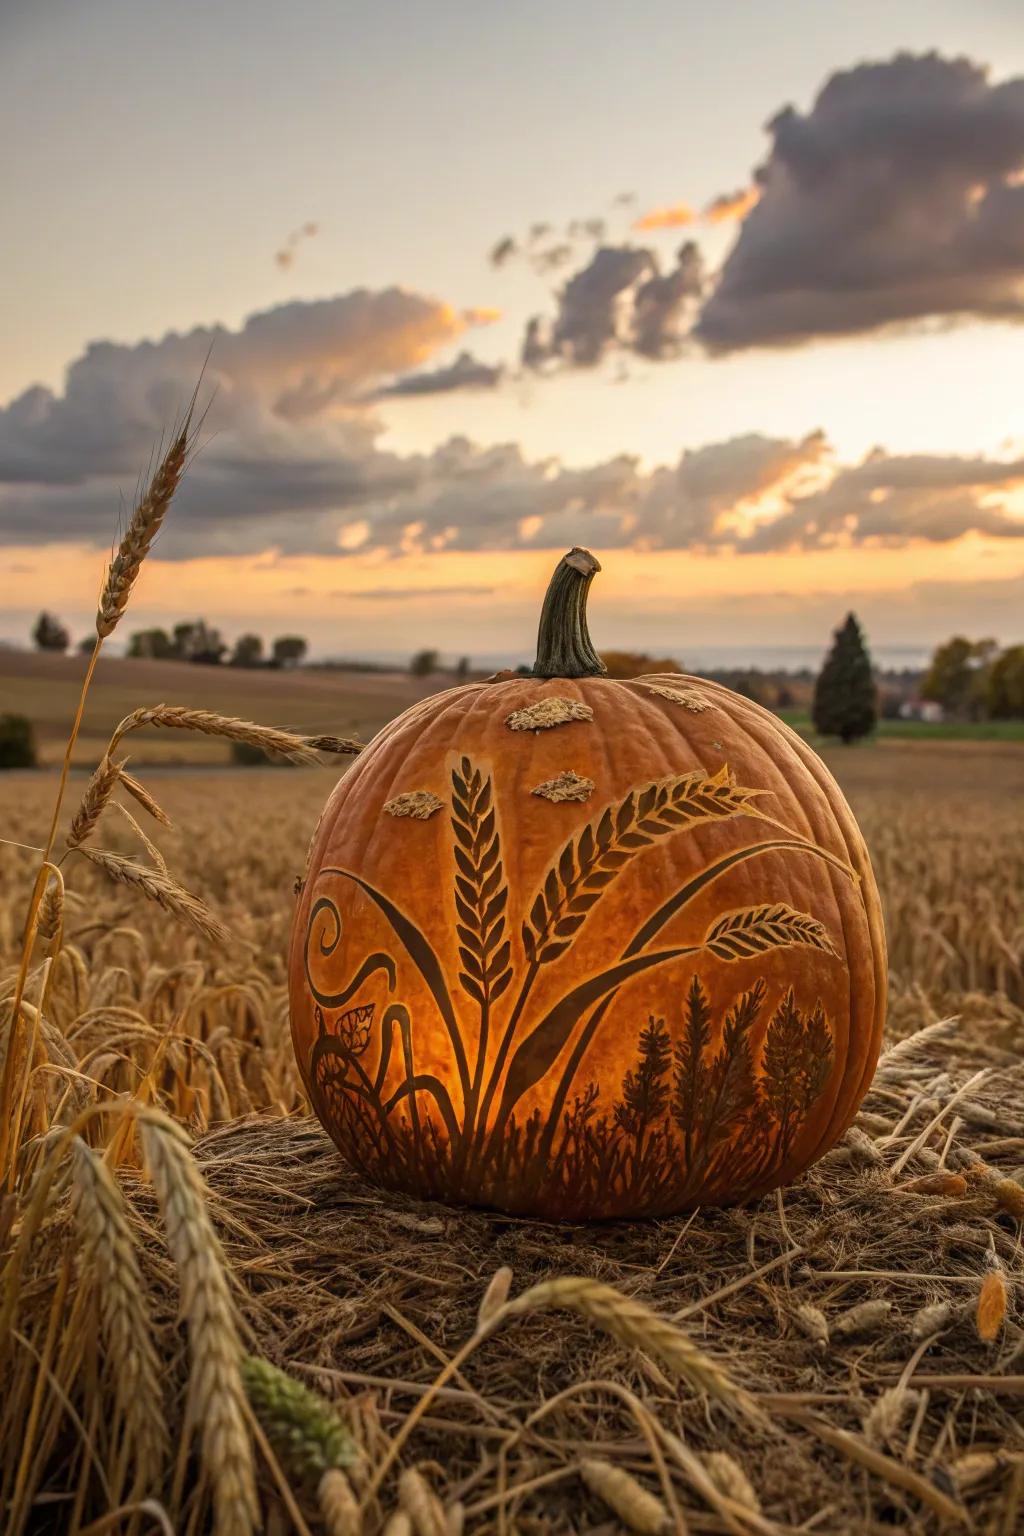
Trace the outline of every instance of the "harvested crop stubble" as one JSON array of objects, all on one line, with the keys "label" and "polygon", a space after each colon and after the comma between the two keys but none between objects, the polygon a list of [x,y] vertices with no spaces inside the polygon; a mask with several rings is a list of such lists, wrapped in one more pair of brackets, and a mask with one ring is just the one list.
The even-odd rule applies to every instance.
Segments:
[{"label": "harvested crop stubble", "polygon": [[[854,1133],[795,1187],[752,1207],[635,1225],[558,1227],[385,1196],[348,1171],[304,1108],[287,1034],[283,967],[293,882],[327,785],[323,773],[280,775],[188,774],[154,786],[176,829],[159,833],[171,867],[244,942],[216,948],[78,857],[66,864],[65,945],[53,965],[27,1114],[26,1178],[55,1144],[45,1129],[129,1093],[174,1115],[200,1137],[193,1151],[171,1139],[151,1159],[167,1217],[120,1118],[94,1115],[81,1123],[91,1211],[58,1179],[23,1272],[0,1419],[0,1498],[10,1500],[38,1382],[40,1436],[26,1530],[59,1531],[77,1506],[82,1528],[112,1508],[123,1436],[108,1427],[112,1365],[136,1345],[137,1321],[112,1314],[86,1350],[71,1275],[133,1252],[150,1316],[171,1451],[162,1480],[134,1491],[165,1506],[176,1530],[212,1530],[212,1485],[197,1495],[205,1445],[226,1480],[247,1484],[233,1371],[252,1378],[246,1359],[268,1362],[330,1402],[338,1418],[311,1430],[311,1402],[260,1367],[250,1401],[289,1493],[256,1445],[257,1500],[270,1528],[298,1530],[288,1499],[317,1536],[365,1499],[364,1533],[413,1529],[414,1488],[472,1533],[559,1533],[608,1526],[610,1489],[634,1488],[634,1508],[681,1507],[692,1530],[779,1531],[827,1510],[826,1530],[937,1532],[968,1511],[978,1530],[1012,1531],[1024,1464],[1020,1223],[1008,1188],[1021,1189],[1024,1020],[1019,972],[1024,858],[1004,761],[973,779],[974,808],[963,809],[965,770],[914,768],[929,793],[898,801],[883,784],[848,785],[880,861],[894,949],[896,1037],[959,1010],[965,1023],[909,1039],[883,1065]],[[589,1315],[515,1304],[538,1285],[549,1298],[571,1277],[663,1318],[756,1400],[768,1424],[738,1416]],[[4,1052],[31,854],[2,847],[0,1057]],[[23,780],[0,789],[0,818],[28,842],[45,837],[51,785]],[[409,1414],[473,1332],[483,1299],[485,1336],[427,1406],[375,1495],[367,1490]],[[178,1314],[184,1308],[219,1325],[219,1345],[194,1366]],[[978,1305],[988,1275],[1006,1284],[994,1337],[979,1336]],[[221,1394],[211,1433],[185,1429],[186,1403]],[[215,1229],[231,1286],[217,1289],[210,1234],[194,1243],[207,1218]],[[922,949],[921,929],[933,919],[955,953]],[[981,921],[989,891],[1011,961]],[[36,1357],[48,1359],[69,1406],[46,1388]],[[851,753],[849,773],[869,776],[878,758]],[[347,1430],[357,1458],[341,1472]],[[190,1263],[207,1289],[181,1283]],[[0,1239],[5,1258],[21,1218]]]},{"label": "harvested crop stubble", "polygon": [[[330,1399],[358,1442],[362,1434],[359,1407],[368,1395],[392,1436],[467,1333],[496,1267],[511,1266],[514,1298],[555,1277],[577,1274],[612,1285],[698,1338],[782,1425],[789,1411],[814,1414],[908,1478],[909,1488],[882,1475],[861,1476],[857,1463],[800,1421],[785,1425],[785,1455],[780,1455],[779,1428],[740,1424],[720,1409],[704,1414],[692,1389],[671,1384],[654,1357],[623,1344],[582,1316],[541,1310],[507,1318],[435,1400],[403,1450],[406,1465],[432,1459],[443,1470],[442,1502],[464,1501],[471,1531],[497,1528],[471,1512],[498,1487],[498,1451],[529,1412],[570,1382],[590,1383],[513,1444],[508,1457],[509,1506],[525,1529],[560,1531],[582,1497],[572,1472],[517,1496],[514,1490],[592,1456],[626,1469],[657,1499],[660,1487],[642,1431],[608,1384],[628,1385],[665,1430],[702,1453],[726,1450],[745,1474],[769,1523],[796,1524],[827,1503],[839,1529],[881,1529],[895,1514],[910,1531],[939,1530],[939,1514],[922,1495],[958,1504],[950,1467],[973,1446],[999,1449],[1002,1469],[963,1496],[980,1525],[1005,1497],[1015,1455],[1024,1455],[1017,1416],[1024,1380],[1012,1374],[1019,1347],[1019,1229],[995,1208],[962,1221],[946,1201],[897,1193],[885,1178],[844,1162],[813,1170],[781,1203],[660,1223],[566,1228],[423,1205],[374,1192],[343,1167],[318,1126],[302,1118],[253,1120],[209,1133],[196,1150],[243,1313],[260,1352]],[[932,1048],[920,1081],[969,1075],[963,1060],[991,1065],[980,1097],[996,1116],[1009,1112],[1021,1090],[1021,1069],[1006,1062],[1003,1048],[975,1038]],[[178,1427],[188,1372],[175,1343],[176,1288],[151,1240],[139,1250],[154,1309]],[[877,1452],[861,1431],[879,1397],[899,1384],[914,1353],[913,1324],[921,1304],[950,1303],[905,1383],[919,1397]],[[893,1301],[881,1330],[857,1337],[834,1334],[824,1352],[790,1323],[792,1307],[807,1303],[834,1320],[873,1299]],[[991,1252],[1002,1262],[1010,1296],[1003,1339],[993,1346],[978,1339],[972,1311]],[[53,1247],[36,1255],[22,1327],[38,1338],[53,1294]],[[127,1209],[139,1240],[151,1234],[156,1217],[150,1187],[126,1172]],[[920,1085],[869,1096],[867,1112],[896,1124]],[[697,1521],[708,1509],[681,1468],[673,1468],[678,1497]],[[367,1526],[395,1506],[398,1484],[389,1478]],[[61,1214],[50,1239],[60,1250]],[[586,1504],[597,1525],[602,1504]],[[309,1520],[317,1509],[303,1494]]]}]

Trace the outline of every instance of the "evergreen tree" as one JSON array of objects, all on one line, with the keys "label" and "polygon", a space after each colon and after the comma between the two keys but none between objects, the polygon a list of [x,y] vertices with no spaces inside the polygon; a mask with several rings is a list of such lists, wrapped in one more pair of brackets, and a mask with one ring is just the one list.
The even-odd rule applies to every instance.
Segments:
[{"label": "evergreen tree", "polygon": [[850,613],[841,627],[835,632],[832,646],[816,681],[812,715],[815,728],[821,735],[838,737],[846,744],[873,731],[877,717],[876,689],[870,660],[860,626],[854,614]]},{"label": "evergreen tree", "polygon": [[696,974],[692,980],[685,1007],[685,1029],[682,1037],[676,1044],[674,1054],[674,1077],[671,1109],[673,1117],[683,1134],[685,1167],[689,1170],[693,1167],[695,1144],[703,1128],[702,1117],[707,1094],[708,1072],[704,1059],[711,1037],[711,1005]]},{"label": "evergreen tree", "polygon": [[38,649],[65,653],[70,643],[70,636],[68,631],[60,621],[48,612],[42,611],[38,618],[32,632],[32,637]]}]

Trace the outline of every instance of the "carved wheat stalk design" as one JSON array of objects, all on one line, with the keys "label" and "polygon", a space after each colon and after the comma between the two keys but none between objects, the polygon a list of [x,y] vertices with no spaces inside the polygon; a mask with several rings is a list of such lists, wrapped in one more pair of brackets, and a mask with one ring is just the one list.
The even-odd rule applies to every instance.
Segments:
[{"label": "carved wheat stalk design", "polygon": [[573,840],[568,842],[546,876],[522,927],[522,940],[528,964],[524,979],[506,1025],[481,1104],[476,1141],[481,1148],[486,1124],[529,993],[540,967],[556,959],[569,947],[600,896],[635,855],[660,839],[702,822],[724,820],[738,815],[762,816],[752,803],[763,791],[737,786],[727,766],[711,776],[700,769],[633,788],[617,805],[610,805]]},{"label": "carved wheat stalk design", "polygon": [[703,821],[727,819],[740,814],[758,815],[751,802],[762,792],[736,785],[725,766],[712,777],[700,770],[635,788],[616,806],[607,806],[601,816],[565,845],[557,862],[551,867],[523,925],[522,936],[527,958],[541,965],[558,958],[568,947],[602,893],[638,852],[664,837]]},{"label": "carved wheat stalk design", "polygon": [[511,943],[507,935],[506,911],[508,898],[490,776],[486,778],[467,756],[462,758],[458,769],[452,771],[451,825],[454,837],[456,930],[459,940],[460,986],[480,1007],[479,1041],[470,1094],[466,1107],[464,1134],[467,1139],[472,1133],[486,1059],[491,1005],[505,992],[512,978]]}]

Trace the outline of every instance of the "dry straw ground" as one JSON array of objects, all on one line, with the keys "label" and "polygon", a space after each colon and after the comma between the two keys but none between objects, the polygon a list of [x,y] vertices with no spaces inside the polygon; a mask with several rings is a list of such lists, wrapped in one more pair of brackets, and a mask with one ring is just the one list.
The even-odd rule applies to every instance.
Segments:
[{"label": "dry straw ground", "polygon": [[[195,729],[259,738],[255,728],[200,712],[133,715],[90,779],[72,778],[60,824],[52,829],[53,780],[16,775],[0,788],[4,835],[53,851],[44,872],[32,848],[0,847],[0,1178],[0,1504],[5,1532],[315,1532],[434,1536],[457,1532],[702,1531],[745,1533],[968,1529],[1008,1536],[1024,1527],[1024,1475],[1021,1222],[1024,1217],[1024,845],[1019,816],[1024,757],[1011,748],[863,748],[837,759],[876,858],[888,913],[894,988],[889,1049],[855,1129],[797,1185],[752,1207],[635,1225],[559,1227],[385,1197],[346,1170],[303,1104],[286,1030],[285,957],[294,879],[331,776],[324,768],[134,776],[123,762],[138,731]],[[130,528],[101,607],[101,628],[122,609],[145,534]],[[343,743],[264,737],[299,758]],[[26,958],[21,939],[27,903],[37,932]]]}]

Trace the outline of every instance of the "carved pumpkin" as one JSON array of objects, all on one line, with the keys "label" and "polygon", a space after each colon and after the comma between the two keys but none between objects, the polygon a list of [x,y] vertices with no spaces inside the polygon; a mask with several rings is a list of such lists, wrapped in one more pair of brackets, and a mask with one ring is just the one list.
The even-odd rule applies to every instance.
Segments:
[{"label": "carved pumpkin", "polygon": [[612,682],[588,640],[584,603],[597,560],[575,549],[559,563],[544,603],[533,675],[507,674],[440,693],[412,707],[383,730],[334,789],[313,839],[293,931],[289,984],[294,1047],[314,1109],[347,1159],[378,1182],[418,1194],[557,1218],[663,1215],[695,1205],[739,1202],[790,1180],[830,1147],[850,1123],[876,1065],[885,1008],[886,954],[877,893],[864,843],[841,792],[813,750],[768,711],[714,683],[675,674]]}]

